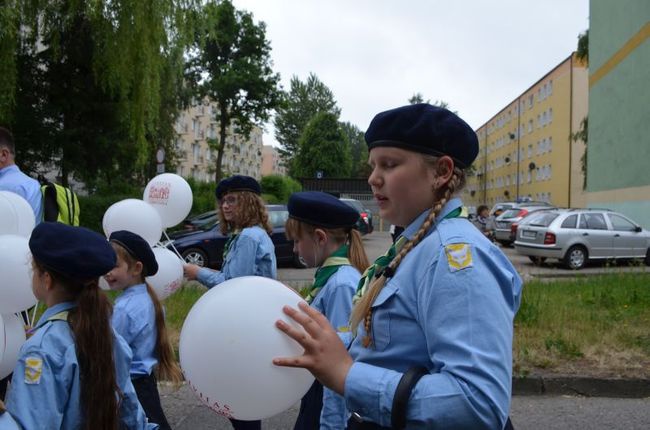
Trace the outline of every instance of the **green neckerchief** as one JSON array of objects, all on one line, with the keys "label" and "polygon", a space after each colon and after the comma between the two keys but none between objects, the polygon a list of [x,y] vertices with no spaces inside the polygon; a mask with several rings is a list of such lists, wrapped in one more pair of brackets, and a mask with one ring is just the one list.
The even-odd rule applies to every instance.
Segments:
[{"label": "green neckerchief", "polygon": [[347,256],[349,247],[345,244],[332,253],[316,271],[313,284],[311,286],[304,288],[301,292],[301,296],[303,296],[308,303],[311,303],[321,289],[332,275],[338,270],[340,266],[351,264]]},{"label": "green neckerchief", "polygon": [[231,235],[228,239],[224,247],[222,258],[222,262],[225,263],[226,259],[227,256],[233,243],[234,243],[238,236],[241,232],[241,230],[237,229]]},{"label": "green neckerchief", "polygon": [[[401,250],[408,240],[405,236],[400,236],[397,241],[393,244],[385,254],[377,258],[373,264],[367,268],[359,282],[356,293],[353,299],[353,303],[356,303],[366,292],[373,278],[381,276],[384,269],[391,263],[394,258]],[[459,207],[446,215],[443,219],[453,218],[458,217],[461,213],[462,209]]]}]

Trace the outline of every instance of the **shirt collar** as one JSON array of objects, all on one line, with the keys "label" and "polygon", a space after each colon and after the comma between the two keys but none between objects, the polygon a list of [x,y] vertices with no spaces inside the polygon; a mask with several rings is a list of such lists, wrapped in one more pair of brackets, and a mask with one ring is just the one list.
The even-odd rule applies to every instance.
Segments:
[{"label": "shirt collar", "polygon": [[142,283],[143,284],[137,284],[129,287],[124,290],[123,291],[121,297],[125,297],[131,295],[136,295],[147,291],[146,284]]},{"label": "shirt collar", "polygon": [[13,164],[0,169],[0,176],[6,174],[4,173],[8,173],[10,171],[20,171],[20,170],[16,164]]},{"label": "shirt collar", "polygon": [[72,302],[62,302],[54,305],[46,309],[40,318],[35,328],[36,329],[40,327],[46,323],[50,317],[58,313],[66,311],[76,307],[76,303]]},{"label": "shirt collar", "polygon": [[[423,212],[413,221],[407,226],[402,234],[404,236],[408,239],[412,239],[419,229],[424,222],[430,211],[430,209]],[[451,198],[445,205],[440,212],[436,218],[436,223],[437,223],[454,210],[455,210],[462,206],[461,198]]]}]

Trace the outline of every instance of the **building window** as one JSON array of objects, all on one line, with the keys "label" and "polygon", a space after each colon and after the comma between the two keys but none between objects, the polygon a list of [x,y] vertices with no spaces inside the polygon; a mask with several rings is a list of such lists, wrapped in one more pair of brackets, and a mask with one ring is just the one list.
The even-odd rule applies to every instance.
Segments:
[{"label": "building window", "polygon": [[548,151],[551,152],[552,150],[552,137],[549,137],[548,140]]},{"label": "building window", "polygon": [[552,108],[549,108],[548,113],[548,123],[551,123],[552,121]]},{"label": "building window", "polygon": [[552,84],[553,84],[552,80],[549,80],[548,85],[548,94],[549,96],[552,95]]},{"label": "building window", "polygon": [[531,120],[533,119],[529,120],[528,129],[528,131],[529,133],[533,131],[533,120]]}]

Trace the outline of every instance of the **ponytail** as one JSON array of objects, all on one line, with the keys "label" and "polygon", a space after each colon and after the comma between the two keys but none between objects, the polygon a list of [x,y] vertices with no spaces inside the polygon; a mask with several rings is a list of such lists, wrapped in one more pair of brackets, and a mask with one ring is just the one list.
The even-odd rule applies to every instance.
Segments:
[{"label": "ponytail", "polygon": [[155,319],[157,335],[156,341],[155,352],[158,359],[158,364],[156,371],[158,379],[170,381],[175,384],[180,384],[183,379],[182,372],[178,364],[175,359],[174,352],[168,334],[165,321],[165,317],[161,303],[152,287],[147,283],[145,283],[150,297],[154,306],[155,312]]},{"label": "ponytail", "polygon": [[[455,167],[452,176],[444,188],[440,191],[442,195],[434,204],[422,225],[410,241],[408,241],[387,267],[393,270],[383,270],[381,276],[371,281],[368,291],[362,296],[353,309],[351,314],[350,325],[352,332],[356,337],[358,325],[363,321],[366,334],[362,342],[364,347],[369,347],[372,342],[371,324],[372,318],[372,305],[387,281],[388,279],[387,273],[394,274],[404,258],[422,239],[435,222],[436,217],[440,214],[441,210],[450,199],[454,192],[461,188],[464,183],[465,177],[463,171]],[[427,163],[435,163],[435,158],[424,156]]]},{"label": "ponytail", "polygon": [[361,236],[358,230],[352,229],[349,233],[349,242],[350,244],[348,253],[348,257],[353,267],[355,267],[362,274],[370,265],[367,255],[364,248]]}]

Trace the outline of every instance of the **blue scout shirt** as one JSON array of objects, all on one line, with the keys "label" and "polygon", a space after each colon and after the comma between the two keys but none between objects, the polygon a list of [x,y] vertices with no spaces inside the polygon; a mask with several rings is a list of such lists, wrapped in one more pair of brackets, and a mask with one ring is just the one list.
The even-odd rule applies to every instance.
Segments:
[{"label": "blue scout shirt", "polygon": [[5,413],[0,413],[0,429],[5,430],[21,430],[8,412],[3,412]]},{"label": "blue scout shirt", "polygon": [[244,228],[232,244],[220,271],[216,271],[206,268],[200,269],[197,275],[197,280],[202,284],[210,288],[227,280],[243,276],[258,276],[277,279],[277,266],[273,242],[267,232],[258,226]]},{"label": "blue scout shirt", "polygon": [[8,191],[13,192],[21,196],[29,203],[33,210],[35,217],[35,223],[39,224],[42,219],[42,197],[41,188],[39,182],[21,172],[17,165],[13,164],[0,170],[0,191]]},{"label": "blue scout shirt", "polygon": [[[352,300],[361,276],[357,269],[349,265],[343,265],[331,276],[313,300],[311,306],[324,314],[333,327],[338,330],[342,330],[348,327],[352,305]],[[344,398],[326,387],[323,387],[323,405],[320,418],[320,430],[338,430],[345,429],[348,415]]]},{"label": "blue scout shirt", "polygon": [[[452,199],[443,209],[437,220],[437,225],[429,231],[424,239],[406,255],[393,277],[386,284],[372,304],[372,343],[368,349],[361,346],[365,331],[362,323],[349,351],[355,361],[346,378],[344,395],[349,410],[358,413],[366,420],[390,427],[393,397],[400,378],[411,367],[420,365],[429,369],[430,374],[421,378],[414,388],[407,409],[408,429],[503,428],[509,413],[511,390],[513,320],[520,303],[522,284],[519,275],[504,254],[465,218],[442,219],[448,214],[462,205],[459,199]],[[428,210],[411,223],[402,234],[408,238],[413,237],[427,216]]]},{"label": "blue scout shirt", "polygon": [[150,375],[154,367],[158,362],[155,350],[157,338],[157,331],[154,305],[149,295],[145,284],[138,284],[125,289],[115,302],[111,323],[116,332],[127,342],[133,353],[129,374],[133,377]]},{"label": "blue scout shirt", "polygon": [[[67,321],[54,317],[59,313],[67,311],[75,307],[73,302],[63,302],[48,308],[38,322],[35,333],[22,345],[18,362],[14,370],[6,406],[18,424],[25,429],[54,429],[71,430],[81,428],[83,414],[82,410],[79,368],[72,331]],[[120,420],[127,429],[157,429],[157,425],[147,423],[146,416],[139,402],[129,376],[131,352],[124,340],[114,332],[114,358],[116,370],[116,383],[124,396],[120,405]]]}]

